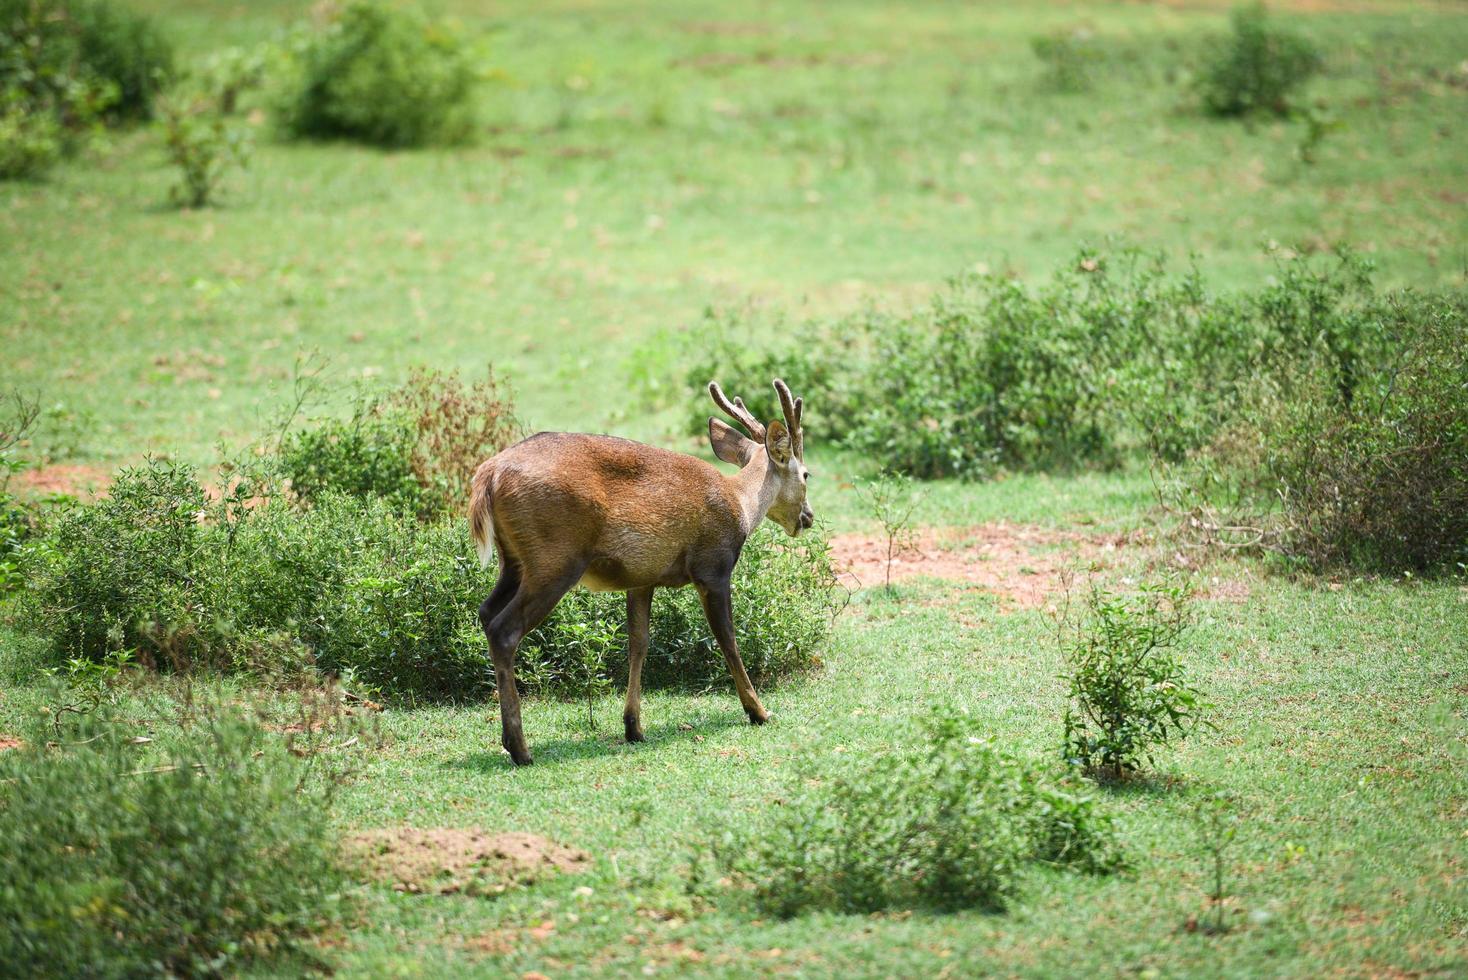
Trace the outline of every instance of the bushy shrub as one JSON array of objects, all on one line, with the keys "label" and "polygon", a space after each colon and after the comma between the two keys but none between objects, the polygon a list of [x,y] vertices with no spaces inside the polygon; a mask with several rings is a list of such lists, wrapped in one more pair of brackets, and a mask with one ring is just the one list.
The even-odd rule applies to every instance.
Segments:
[{"label": "bushy shrub", "polygon": [[1167,500],[1187,514],[1186,527],[1210,541],[1266,547],[1316,568],[1342,565],[1377,571],[1428,570],[1468,563],[1468,352],[1468,300],[1454,296],[1402,296],[1379,310],[1380,335],[1391,352],[1343,359],[1321,354],[1279,377],[1262,379],[1255,387],[1249,410],[1183,465],[1167,470]]},{"label": "bushy shrub", "polygon": [[[796,394],[821,393],[819,403],[807,404],[802,420],[803,430],[810,439],[819,440],[841,430],[837,419],[844,407],[841,390],[842,330],[797,328],[783,322],[751,322],[752,312],[708,311],[703,322],[674,344],[681,348],[683,366],[675,388],[681,396],[685,391],[692,397],[678,406],[687,412],[686,432],[706,438],[709,417],[720,414],[706,394],[708,382],[717,380],[730,397],[740,397],[758,420],[768,421],[784,418],[771,382],[782,378]],[[753,341],[751,336],[771,335],[767,342]]]},{"label": "bushy shrub", "polygon": [[353,0],[303,52],[299,83],[283,106],[284,126],[295,136],[319,138],[346,138],[386,147],[409,147],[462,141],[472,134],[475,90],[479,79],[469,49],[450,24],[428,21],[422,14],[373,0]]},{"label": "bushy shrub", "polygon": [[1291,110],[1290,96],[1321,69],[1323,61],[1315,45],[1298,33],[1277,26],[1270,19],[1263,3],[1237,8],[1232,14],[1232,34],[1219,47],[1203,70],[1200,83],[1203,102],[1209,112],[1222,116],[1238,116],[1258,112],[1287,113]]},{"label": "bushy shrub", "polygon": [[1139,770],[1156,748],[1187,736],[1200,722],[1200,693],[1192,686],[1174,649],[1189,624],[1186,612],[1187,593],[1178,589],[1144,585],[1135,595],[1116,595],[1095,587],[1087,596],[1084,618],[1073,624],[1065,646],[1065,680],[1068,684],[1063,753],[1068,763],[1090,774],[1118,780]]},{"label": "bushy shrub", "polygon": [[328,491],[383,498],[428,519],[462,512],[467,503],[470,478],[480,462],[516,441],[524,434],[508,390],[490,372],[485,380],[466,385],[454,374],[414,371],[403,385],[389,392],[359,393],[349,420],[324,420],[314,427],[293,432],[283,443],[279,459],[295,493],[308,502]]},{"label": "bushy shrub", "polygon": [[57,163],[63,154],[64,144],[60,125],[52,114],[29,110],[20,99],[10,97],[10,92],[0,92],[0,179],[28,179],[41,176]]},{"label": "bushy shrub", "polygon": [[[119,474],[106,499],[74,508],[57,519],[44,548],[27,568],[35,627],[50,639],[53,660],[100,659],[117,650],[134,651],[141,662],[158,666],[285,670],[311,664],[331,672],[349,672],[389,696],[462,699],[482,696],[493,688],[493,674],[476,610],[492,586],[494,572],[480,569],[461,519],[421,520],[389,499],[324,491],[306,509],[279,495],[239,505],[253,487],[211,504],[189,468],[157,461]],[[748,541],[735,575],[735,617],[743,657],[752,674],[771,678],[815,663],[837,602],[829,556],[819,533],[788,543],[764,528]],[[571,624],[593,621],[603,630],[621,632],[626,612],[622,596],[573,592],[521,647],[522,681],[556,694],[582,690],[583,644]],[[724,671],[693,590],[665,591],[656,605],[647,683],[704,684]],[[624,653],[610,665],[625,672]]]},{"label": "bushy shrub", "polygon": [[[1145,454],[1176,461],[1210,440],[1248,405],[1260,377],[1278,377],[1307,360],[1330,364],[1343,393],[1355,388],[1363,370],[1381,361],[1392,346],[1383,326],[1393,300],[1373,288],[1368,265],[1346,251],[1333,260],[1280,255],[1274,283],[1258,291],[1226,295],[1210,293],[1195,270],[1173,275],[1159,258],[1120,246],[1109,251],[1084,250],[1048,282],[1032,288],[994,275],[968,274],[951,281],[927,306],[907,316],[863,315],[802,331],[802,347],[779,350],[766,361],[745,353],[737,343],[710,341],[685,375],[689,383],[714,373],[744,377],[751,390],[769,374],[804,375],[801,391],[822,423],[822,438],[870,456],[882,467],[920,477],[983,477],[997,468],[1060,470],[1111,465]],[[708,414],[696,405],[689,430],[703,432]]]},{"label": "bushy shrub", "polygon": [[23,93],[27,111],[55,110],[62,126],[73,121],[67,118],[80,100],[76,91],[79,87],[106,94],[100,109],[113,118],[146,119],[152,116],[154,99],[174,74],[173,46],[152,20],[109,0],[0,0],[0,89]]},{"label": "bushy shrub", "polygon": [[118,720],[103,703],[89,713],[60,715],[55,729],[38,718],[21,747],[0,754],[0,957],[10,976],[217,976],[290,945],[337,915],[341,878],[323,814],[326,788],[302,778],[302,767],[255,725],[223,715],[180,734],[139,739],[138,726]]},{"label": "bushy shrub", "polygon": [[1021,869],[1031,861],[1102,873],[1119,866],[1121,857],[1110,819],[1083,790],[1048,777],[997,747],[977,718],[936,711],[920,726],[910,726],[899,734],[905,746],[863,758],[859,764],[806,781],[786,799],[773,818],[740,839],[723,842],[717,857],[735,880],[749,886],[758,905],[782,918],[813,910],[863,913],[888,908],[1001,909],[1016,889]]}]

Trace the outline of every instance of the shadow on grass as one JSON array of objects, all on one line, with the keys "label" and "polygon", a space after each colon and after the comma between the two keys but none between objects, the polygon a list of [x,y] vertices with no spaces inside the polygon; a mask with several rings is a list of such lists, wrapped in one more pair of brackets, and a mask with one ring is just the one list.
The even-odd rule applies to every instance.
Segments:
[{"label": "shadow on grass", "polygon": [[1186,793],[1191,782],[1177,773],[1130,773],[1120,778],[1092,773],[1088,775],[1100,789],[1109,795],[1120,797],[1135,797],[1139,798],[1156,797],[1176,792]]},{"label": "shadow on grass", "polygon": [[[535,766],[551,765],[602,756],[653,751],[665,745],[693,741],[718,731],[749,725],[741,713],[725,717],[701,719],[696,727],[690,727],[684,722],[673,720],[644,726],[645,741],[637,744],[627,744],[620,732],[604,731],[598,734],[587,732],[574,737],[564,737],[538,741],[532,736],[527,736]],[[489,774],[515,770],[508,756],[499,745],[498,724],[486,733],[493,743],[484,751],[472,752],[444,763],[445,768]]]}]

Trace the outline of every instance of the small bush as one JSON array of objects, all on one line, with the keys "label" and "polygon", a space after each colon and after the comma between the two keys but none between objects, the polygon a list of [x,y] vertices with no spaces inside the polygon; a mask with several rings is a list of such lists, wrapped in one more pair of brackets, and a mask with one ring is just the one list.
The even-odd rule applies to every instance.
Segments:
[{"label": "small bush", "polygon": [[285,129],[297,137],[350,139],[385,147],[410,147],[463,141],[474,126],[473,104],[478,78],[467,46],[449,24],[428,21],[420,14],[371,0],[353,0],[327,29],[304,48],[299,83],[283,109]]},{"label": "small bush", "polygon": [[283,443],[279,459],[295,493],[308,502],[328,491],[380,497],[429,519],[462,512],[468,500],[469,482],[479,463],[515,442],[524,434],[509,390],[489,372],[485,380],[466,385],[456,375],[417,370],[401,387],[385,393],[359,393],[349,420],[330,420],[292,434]]},{"label": "small bush", "polygon": [[206,206],[214,200],[219,184],[232,166],[244,167],[248,164],[251,148],[249,131],[230,122],[216,106],[204,99],[190,102],[165,101],[162,110],[164,145],[170,161],[179,171],[179,180],[170,190],[170,200],[179,207],[198,208]]},{"label": "small bush", "polygon": [[341,878],[322,814],[326,790],[303,779],[302,767],[257,727],[239,719],[218,716],[177,736],[138,740],[139,730],[100,705],[90,713],[61,715],[58,732],[38,718],[21,747],[0,754],[0,895],[0,959],[12,976],[188,976],[224,974],[288,946],[336,917]]},{"label": "small bush", "polygon": [[1083,792],[1052,780],[996,747],[979,721],[966,716],[935,712],[924,725],[902,732],[904,742],[915,747],[881,753],[843,771],[828,774],[792,794],[769,824],[718,848],[717,857],[734,878],[750,887],[758,905],[783,918],[818,909],[862,913],[888,908],[1001,909],[1015,891],[1022,868],[1031,861],[1103,873],[1120,865],[1120,853],[1109,817]]},{"label": "small bush", "polygon": [[1218,116],[1239,116],[1259,112],[1286,114],[1291,110],[1290,96],[1322,68],[1323,61],[1317,48],[1305,37],[1273,24],[1262,4],[1235,9],[1232,18],[1232,33],[1204,68],[1201,78],[1202,99],[1208,111]]},{"label": "small bush", "polygon": [[1064,718],[1064,755],[1067,762],[1091,774],[1118,780],[1140,769],[1144,760],[1152,763],[1155,748],[1184,737],[1199,724],[1202,705],[1198,691],[1186,682],[1184,667],[1174,651],[1188,624],[1185,591],[1146,585],[1135,596],[1118,596],[1096,588],[1089,593],[1085,618],[1077,625],[1065,648],[1068,702]]},{"label": "small bush", "polygon": [[8,93],[0,93],[0,179],[29,179],[39,177],[51,169],[63,156],[64,144],[60,125],[52,114],[28,110],[19,99],[7,97]]}]

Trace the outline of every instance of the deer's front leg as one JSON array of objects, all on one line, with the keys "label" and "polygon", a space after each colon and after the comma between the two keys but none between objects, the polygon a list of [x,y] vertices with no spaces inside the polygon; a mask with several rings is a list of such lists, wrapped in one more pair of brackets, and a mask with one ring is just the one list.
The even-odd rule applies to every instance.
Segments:
[{"label": "deer's front leg", "polygon": [[724,655],[742,705],[751,722],[757,725],[764,724],[769,718],[768,712],[764,709],[748,676],[737,648],[732,619],[732,607],[730,587],[727,580],[714,585],[698,587],[704,610],[710,626]]},{"label": "deer's front leg", "polygon": [[645,741],[640,722],[641,674],[649,639],[650,610],[654,591],[652,587],[632,591],[627,592],[627,617],[629,672],[624,713],[625,738],[629,743]]}]

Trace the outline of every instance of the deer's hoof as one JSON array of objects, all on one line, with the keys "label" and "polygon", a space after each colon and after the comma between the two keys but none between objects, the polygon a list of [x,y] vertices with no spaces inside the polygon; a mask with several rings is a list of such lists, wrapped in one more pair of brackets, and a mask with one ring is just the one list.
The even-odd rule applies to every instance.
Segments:
[{"label": "deer's hoof", "polygon": [[758,726],[766,724],[773,717],[767,712],[759,714],[753,713],[747,713],[751,724]]},{"label": "deer's hoof", "polygon": [[638,719],[628,716],[624,716],[624,724],[625,738],[628,743],[637,743],[645,741],[645,737],[642,730]]}]

